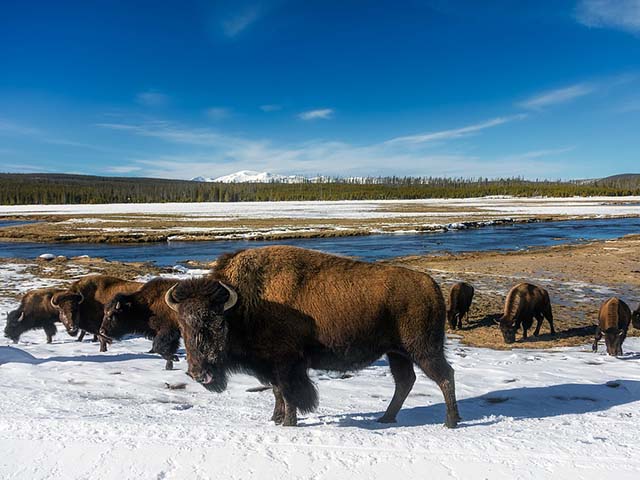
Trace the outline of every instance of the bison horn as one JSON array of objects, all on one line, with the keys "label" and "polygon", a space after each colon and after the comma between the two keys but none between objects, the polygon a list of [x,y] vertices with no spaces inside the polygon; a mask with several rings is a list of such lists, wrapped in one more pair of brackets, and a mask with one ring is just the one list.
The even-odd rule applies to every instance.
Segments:
[{"label": "bison horn", "polygon": [[238,297],[237,293],[233,289],[226,285],[222,282],[219,282],[221,286],[227,290],[229,294],[229,299],[225,302],[224,306],[223,311],[227,311],[231,308],[237,303]]},{"label": "bison horn", "polygon": [[78,303],[79,304],[83,303],[84,299],[84,294],[83,296],[82,292],[77,292],[77,293],[80,297],[80,299]]},{"label": "bison horn", "polygon": [[165,302],[173,311],[178,312],[178,306],[179,304],[173,300],[173,291],[176,287],[178,284],[176,283],[169,289],[167,291],[164,298]]},{"label": "bison horn", "polygon": [[23,320],[25,315],[24,312],[22,312],[17,321],[20,322]]},{"label": "bison horn", "polygon": [[58,306],[54,300],[55,299],[55,295],[51,297],[50,302],[52,307],[57,308]]}]

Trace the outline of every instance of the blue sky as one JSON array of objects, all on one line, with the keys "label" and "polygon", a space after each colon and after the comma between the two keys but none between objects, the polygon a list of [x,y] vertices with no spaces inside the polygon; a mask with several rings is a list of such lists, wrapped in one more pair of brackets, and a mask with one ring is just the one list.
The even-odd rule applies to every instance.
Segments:
[{"label": "blue sky", "polygon": [[383,1],[280,0],[192,1],[83,1],[1,2],[0,6],[0,172],[54,172],[180,178],[224,175],[244,168],[285,174],[483,176],[523,176],[529,178],[591,178],[640,169],[640,0],[521,1],[455,1],[435,0]]}]

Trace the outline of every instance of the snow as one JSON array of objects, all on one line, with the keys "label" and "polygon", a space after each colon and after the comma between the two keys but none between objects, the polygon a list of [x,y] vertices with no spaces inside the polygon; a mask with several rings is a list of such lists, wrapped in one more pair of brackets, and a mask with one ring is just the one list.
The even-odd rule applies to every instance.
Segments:
[{"label": "snow", "polygon": [[[301,417],[299,428],[281,428],[268,422],[274,403],[270,392],[250,393],[245,391],[259,383],[250,376],[232,376],[228,390],[220,395],[208,392],[185,376],[186,361],[182,360],[174,371],[163,371],[164,360],[147,352],[151,342],[134,336],[113,344],[108,353],[99,353],[97,345],[89,341],[78,343],[61,331],[48,346],[41,330],[26,333],[17,346],[0,340],[0,479],[86,478],[97,479],[144,478],[178,479],[187,478],[367,478],[490,478],[494,479],[595,478],[637,479],[640,471],[637,443],[640,433],[640,338],[626,339],[624,358],[607,357],[603,350],[593,355],[589,346],[546,351],[528,350],[498,351],[467,347],[451,337],[446,352],[456,371],[457,391],[463,423],[454,431],[442,427],[445,411],[440,390],[421,373],[395,425],[375,423],[393,394],[393,382],[384,358],[349,378],[326,372],[312,372],[320,394],[319,411]],[[15,293],[49,284],[25,273],[22,266],[7,264],[0,267],[0,278]],[[5,313],[17,305],[17,300],[0,296],[0,328],[4,328]],[[180,276],[204,273],[177,268]]]},{"label": "snow", "polygon": [[[172,215],[211,221],[231,218],[244,219],[286,218],[291,219],[375,219],[428,216],[433,217],[505,215],[517,214],[528,215],[599,216],[640,216],[640,197],[623,197],[524,198],[499,197],[456,199],[394,200],[378,201],[303,201],[281,202],[246,202],[226,203],[222,202],[178,203],[63,205],[20,205],[16,206],[0,205],[0,217],[19,215],[128,215],[134,214]],[[84,219],[82,223],[99,223],[94,220]],[[474,211],[468,208],[479,209]]]},{"label": "snow", "polygon": [[261,172],[249,170],[243,170],[231,174],[214,178],[209,178],[201,176],[193,178],[192,181],[207,182],[232,183],[269,183],[273,182],[286,183],[301,183],[307,181],[306,177],[295,175],[290,175],[286,176],[267,172]]}]

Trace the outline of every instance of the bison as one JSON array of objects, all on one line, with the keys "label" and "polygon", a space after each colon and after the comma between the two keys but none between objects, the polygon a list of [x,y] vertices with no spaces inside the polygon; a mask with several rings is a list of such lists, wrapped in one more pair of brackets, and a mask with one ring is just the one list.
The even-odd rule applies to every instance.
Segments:
[{"label": "bison", "polygon": [[462,328],[462,318],[467,315],[471,305],[474,294],[474,287],[468,283],[462,282],[458,282],[452,286],[449,296],[449,309],[447,313],[448,322],[451,329]]},{"label": "bison", "polygon": [[100,337],[99,332],[104,312],[104,304],[108,303],[116,294],[133,292],[141,287],[142,283],[123,280],[115,277],[97,274],[84,277],[70,285],[68,289],[57,293],[51,298],[51,304],[58,310],[60,319],[70,336],[76,336],[81,329],[99,336],[101,352],[107,351],[108,338]]},{"label": "bison", "polygon": [[173,361],[177,359],[176,353],[179,347],[180,335],[177,320],[177,314],[165,303],[164,298],[167,290],[175,284],[175,280],[158,278],[150,281],[133,293],[118,293],[104,306],[104,317],[100,330],[102,336],[110,339],[115,338],[120,338],[126,334],[138,333],[144,335],[148,338],[153,339],[153,346],[151,351],[160,354],[166,361],[165,368],[169,370],[173,369]]},{"label": "bison", "polygon": [[304,413],[314,410],[318,404],[317,390],[307,374],[308,368],[341,371],[362,369],[386,353],[395,383],[394,395],[380,422],[394,422],[415,381],[413,363],[417,364],[442,390],[447,407],[446,426],[455,427],[460,419],[455,396],[454,372],[444,356],[445,324],[445,304],[440,288],[429,275],[395,266],[372,264],[291,246],[271,246],[242,251],[221,257],[209,276],[180,282],[166,292],[165,302],[179,314],[179,325],[186,347],[189,375],[208,390],[218,392],[226,390],[228,373],[243,371],[252,374],[264,384],[272,384],[276,401],[272,421],[290,427],[297,424],[297,411]]},{"label": "bison", "polygon": [[27,331],[42,328],[46,335],[47,343],[51,343],[53,337],[57,331],[55,323],[59,319],[58,311],[51,304],[51,297],[62,290],[55,288],[45,288],[30,291],[22,297],[19,307],[7,314],[7,321],[4,331],[4,335],[15,343],[17,343],[21,335]]},{"label": "bison", "polygon": [[505,302],[504,311],[502,316],[497,322],[500,327],[505,343],[509,344],[515,342],[516,332],[522,324],[523,332],[522,339],[527,339],[527,331],[532,325],[534,316],[537,320],[537,324],[534,332],[534,336],[538,336],[540,331],[541,325],[544,318],[548,319],[551,334],[555,334],[551,305],[548,293],[545,289],[529,283],[520,283],[512,288],[508,293]]},{"label": "bison", "polygon": [[626,337],[631,319],[631,310],[625,302],[615,296],[603,302],[599,310],[598,317],[598,323],[592,349],[596,353],[598,342],[604,334],[607,353],[612,356],[622,355],[622,345]]},{"label": "bison", "polygon": [[634,328],[639,329],[640,329],[640,304],[638,304],[638,306],[634,312],[632,314],[632,324]]}]

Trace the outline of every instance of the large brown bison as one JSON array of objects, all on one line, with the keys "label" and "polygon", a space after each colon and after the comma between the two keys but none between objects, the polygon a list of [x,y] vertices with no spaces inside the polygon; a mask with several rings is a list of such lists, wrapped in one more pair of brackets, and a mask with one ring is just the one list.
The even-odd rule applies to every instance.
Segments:
[{"label": "large brown bison", "polygon": [[58,310],[60,320],[70,335],[76,336],[79,330],[84,330],[99,336],[101,352],[107,351],[108,338],[100,337],[99,332],[104,313],[104,307],[117,293],[130,293],[140,288],[142,283],[127,281],[114,277],[99,274],[84,277],[70,285],[68,289],[57,293],[51,298],[51,304]]},{"label": "large brown bison", "polygon": [[228,373],[238,371],[248,371],[265,384],[273,384],[276,403],[272,420],[289,427],[297,424],[297,411],[306,412],[314,410],[318,403],[317,391],[307,374],[308,368],[343,371],[362,369],[386,353],[395,383],[395,393],[380,422],[393,422],[415,381],[414,362],[442,389],[447,408],[446,426],[455,427],[460,420],[455,395],[454,372],[444,356],[445,324],[445,303],[439,287],[428,275],[399,267],[366,263],[295,247],[273,246],[242,251],[221,257],[209,277],[181,281],[166,293],[166,303],[179,314],[179,325],[186,346],[189,375],[210,391],[221,392],[226,388]]},{"label": "large brown bison", "polygon": [[631,319],[631,310],[625,302],[615,296],[603,302],[599,310],[598,317],[598,324],[592,348],[596,353],[598,342],[604,334],[607,353],[612,356],[623,355],[622,345],[626,337]]},{"label": "large brown bison", "polygon": [[545,289],[529,283],[520,283],[512,288],[508,293],[505,302],[504,311],[502,316],[498,321],[505,343],[509,344],[515,342],[516,332],[522,324],[523,334],[522,339],[527,339],[527,331],[532,326],[534,316],[537,320],[537,324],[534,332],[534,336],[539,336],[541,325],[544,318],[548,319],[551,334],[555,334],[551,305],[548,293]]},{"label": "large brown bison", "polygon": [[165,368],[170,371],[173,367],[173,361],[177,359],[176,353],[179,347],[180,335],[177,320],[177,314],[165,302],[164,298],[167,290],[175,284],[175,280],[158,278],[150,281],[133,293],[118,293],[113,298],[104,308],[104,318],[100,330],[101,335],[108,338],[120,338],[125,335],[135,333],[141,334],[153,340],[153,346],[151,351],[160,354],[166,361]]},{"label": "large brown bison", "polygon": [[7,314],[7,321],[4,331],[4,335],[15,343],[17,343],[21,335],[27,331],[42,328],[46,335],[47,343],[51,343],[53,337],[57,331],[55,323],[59,319],[58,311],[51,304],[51,297],[62,290],[58,288],[43,288],[30,291],[22,297],[19,307]]},{"label": "large brown bison", "polygon": [[452,286],[449,296],[449,309],[447,312],[447,316],[449,324],[452,329],[462,328],[462,319],[468,314],[474,295],[474,287],[468,283],[462,282],[458,282]]}]

